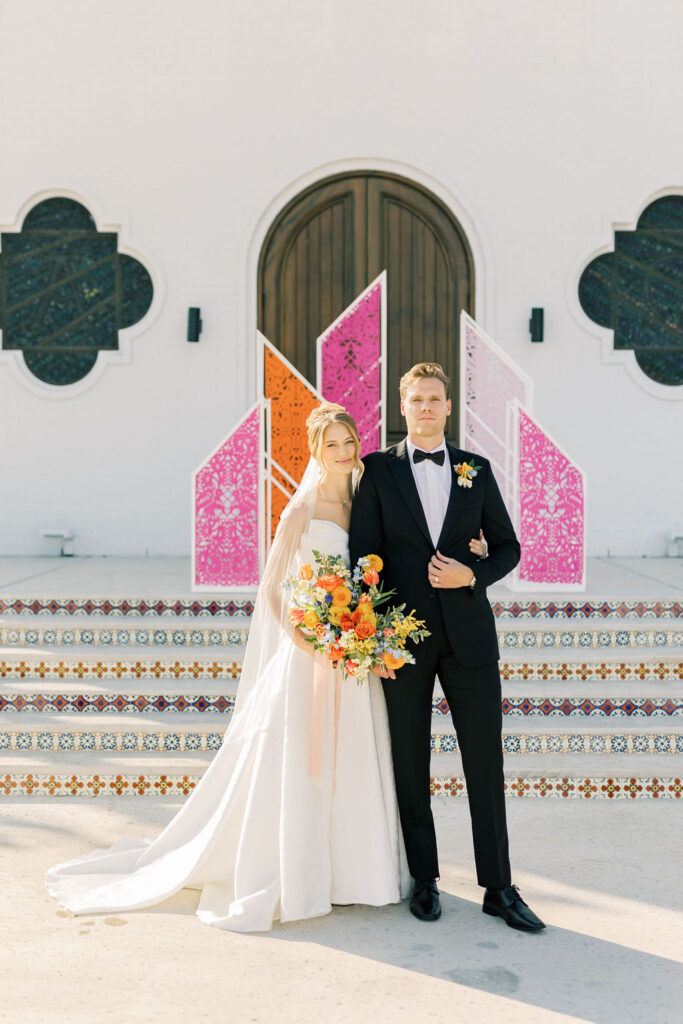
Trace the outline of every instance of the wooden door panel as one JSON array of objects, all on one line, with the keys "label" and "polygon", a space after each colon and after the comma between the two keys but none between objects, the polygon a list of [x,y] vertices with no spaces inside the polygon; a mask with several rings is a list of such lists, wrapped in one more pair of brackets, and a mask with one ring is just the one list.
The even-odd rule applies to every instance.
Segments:
[{"label": "wooden door panel", "polygon": [[398,385],[401,374],[417,361],[439,361],[451,378],[454,406],[448,430],[449,439],[457,441],[458,343],[459,311],[464,308],[473,315],[474,278],[472,257],[464,234],[450,213],[435,196],[406,179],[369,172],[330,178],[303,192],[290,203],[272,227],[263,246],[259,271],[259,328],[311,382],[315,383],[315,339],[384,268],[388,273],[387,388],[387,443],[392,443],[404,435],[404,421],[400,415]]}]

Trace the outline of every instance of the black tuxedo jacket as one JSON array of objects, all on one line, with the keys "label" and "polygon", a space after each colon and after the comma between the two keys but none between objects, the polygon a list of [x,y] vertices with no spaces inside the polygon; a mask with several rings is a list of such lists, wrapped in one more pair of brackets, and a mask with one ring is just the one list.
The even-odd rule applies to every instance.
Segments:
[{"label": "black tuxedo jacket", "polygon": [[[458,486],[457,473],[453,471],[449,502],[438,544],[440,553],[472,567],[477,579],[475,588],[435,589],[428,582],[427,565],[435,551],[413,475],[405,440],[387,450],[373,453],[364,458],[365,470],[353,502],[350,529],[350,552],[352,565],[361,557],[373,552],[384,560],[383,586],[397,590],[392,603],[405,603],[407,612],[413,610],[432,632],[440,608],[452,651],[461,664],[473,667],[493,662],[499,658],[495,621],[485,589],[512,570],[520,560],[520,547],[489,462],[482,457],[447,445],[448,456],[453,467],[464,459],[481,467],[470,488]],[[480,562],[468,547],[469,540],[478,537],[482,528],[488,545],[488,557]]]}]

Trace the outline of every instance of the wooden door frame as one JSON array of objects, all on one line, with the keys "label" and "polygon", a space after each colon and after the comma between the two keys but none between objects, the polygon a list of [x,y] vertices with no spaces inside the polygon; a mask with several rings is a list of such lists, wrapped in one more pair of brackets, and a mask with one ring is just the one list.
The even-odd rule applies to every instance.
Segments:
[{"label": "wooden door frame", "polygon": [[261,216],[250,239],[246,255],[247,279],[246,302],[240,318],[247,343],[242,350],[247,352],[244,364],[244,398],[253,403],[257,388],[256,337],[259,305],[258,282],[261,250],[273,223],[298,194],[331,177],[353,173],[379,173],[407,179],[430,192],[448,209],[464,233],[470,248],[474,272],[474,302],[477,321],[490,333],[495,333],[495,324],[492,319],[494,288],[494,263],[489,242],[481,226],[481,219],[469,204],[465,205],[442,183],[418,168],[396,161],[373,159],[353,159],[333,162],[311,170],[286,186],[269,204]]}]

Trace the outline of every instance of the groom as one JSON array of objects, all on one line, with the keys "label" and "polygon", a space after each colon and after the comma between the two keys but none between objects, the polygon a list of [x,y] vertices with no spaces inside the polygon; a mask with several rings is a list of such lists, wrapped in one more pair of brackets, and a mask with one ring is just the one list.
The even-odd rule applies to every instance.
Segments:
[{"label": "groom", "polygon": [[[361,556],[376,552],[384,560],[384,585],[397,591],[396,599],[424,621],[431,634],[416,650],[416,665],[406,665],[397,672],[381,671],[389,719],[398,802],[409,867],[415,883],[410,909],[417,918],[432,922],[442,914],[436,881],[439,875],[435,830],[430,804],[430,747],[433,688],[437,674],[453,717],[467,785],[478,883],[485,888],[483,912],[502,917],[511,927],[534,932],[545,927],[511,884],[503,779],[501,689],[495,621],[486,593],[487,586],[505,576],[520,560],[520,548],[488,460],[445,444],[444,429],[451,407],[448,378],[437,363],[420,363],[405,373],[400,382],[401,411],[406,420],[408,437],[397,445],[364,458],[365,471],[353,502],[350,531],[351,565]],[[478,561],[467,544],[482,528],[488,545],[488,558]]]}]

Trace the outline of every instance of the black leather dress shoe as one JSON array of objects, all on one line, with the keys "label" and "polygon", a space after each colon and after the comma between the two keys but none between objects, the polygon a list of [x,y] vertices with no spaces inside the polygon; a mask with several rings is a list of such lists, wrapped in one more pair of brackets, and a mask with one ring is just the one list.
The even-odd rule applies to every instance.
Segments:
[{"label": "black leather dress shoe", "polygon": [[436,921],[441,915],[441,909],[438,889],[435,881],[422,882],[415,879],[413,894],[410,903],[410,909],[412,914],[421,920],[428,921]]},{"label": "black leather dress shoe", "polygon": [[546,926],[529,907],[522,898],[516,885],[512,885],[502,889],[486,889],[483,904],[483,912],[490,915],[502,917],[509,926],[516,929],[528,931],[539,931]]}]

